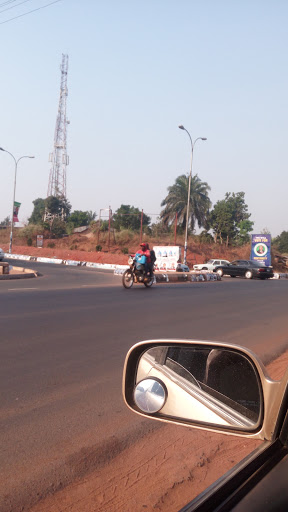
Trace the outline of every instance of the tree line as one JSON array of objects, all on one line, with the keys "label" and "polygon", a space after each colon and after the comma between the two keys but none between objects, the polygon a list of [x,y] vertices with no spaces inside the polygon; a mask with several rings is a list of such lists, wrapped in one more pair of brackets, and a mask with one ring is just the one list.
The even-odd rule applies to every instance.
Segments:
[{"label": "tree line", "polygon": [[[91,211],[82,211],[76,210],[71,213],[71,205],[67,199],[51,196],[45,199],[39,198],[33,201],[34,209],[27,223],[38,225],[50,230],[54,236],[60,236],[66,233],[70,234],[76,227],[87,226],[94,222],[98,223],[98,229],[107,230],[110,223],[114,230],[120,231],[126,229],[139,232],[141,226],[145,234],[153,236],[170,232],[175,229],[176,224],[178,234],[184,232],[187,221],[189,234],[194,234],[197,227],[202,230],[199,237],[202,242],[212,242],[229,245],[242,245],[249,242],[254,223],[250,219],[251,215],[248,210],[243,191],[235,193],[227,192],[222,200],[218,200],[213,207],[209,195],[210,187],[207,182],[202,181],[197,174],[192,177],[190,191],[190,203],[189,214],[187,219],[187,205],[189,177],[183,174],[177,177],[173,185],[168,187],[166,196],[161,203],[162,210],[156,223],[151,223],[151,218],[137,207],[122,204],[109,220],[96,220],[96,213]],[[287,232],[283,232],[274,242],[288,250],[285,241]],[[45,221],[45,212],[50,214],[49,222]],[[6,218],[0,225],[6,222],[10,219]]]}]

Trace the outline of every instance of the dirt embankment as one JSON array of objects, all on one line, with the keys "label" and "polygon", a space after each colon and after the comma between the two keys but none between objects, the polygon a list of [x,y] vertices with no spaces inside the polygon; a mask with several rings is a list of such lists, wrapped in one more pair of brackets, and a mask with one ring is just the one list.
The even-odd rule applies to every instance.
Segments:
[{"label": "dirt embankment", "polygon": [[[42,256],[67,260],[86,261],[100,263],[127,264],[128,254],[134,253],[139,249],[140,239],[139,235],[131,236],[132,235],[121,236],[121,232],[116,239],[111,235],[109,240],[107,233],[101,234],[99,238],[97,233],[93,233],[90,229],[82,233],[75,234],[59,239],[44,239],[43,248],[37,248],[35,238],[31,238],[32,246],[27,245],[28,238],[21,236],[21,232],[16,229],[13,238],[13,253],[35,256]],[[204,262],[211,258],[219,258],[226,259],[231,261],[237,258],[247,259],[250,255],[250,245],[236,248],[226,247],[225,245],[200,243],[198,237],[191,237],[188,241],[188,248],[187,257],[188,265],[192,268],[193,264]],[[147,238],[151,248],[155,245],[174,245],[175,241],[173,237],[165,236],[160,239],[156,238]],[[0,245],[6,253],[9,249],[9,233],[3,230],[0,233]],[[182,246],[182,256],[184,236],[179,236],[176,240],[176,245]]]},{"label": "dirt embankment", "polygon": [[[259,441],[196,430],[164,423],[162,427],[155,430],[119,454],[100,469],[89,474],[32,507],[31,512],[154,512],[174,512],[180,509],[262,443]],[[288,351],[268,365],[267,371],[273,379],[278,380],[282,377],[288,365]]]}]

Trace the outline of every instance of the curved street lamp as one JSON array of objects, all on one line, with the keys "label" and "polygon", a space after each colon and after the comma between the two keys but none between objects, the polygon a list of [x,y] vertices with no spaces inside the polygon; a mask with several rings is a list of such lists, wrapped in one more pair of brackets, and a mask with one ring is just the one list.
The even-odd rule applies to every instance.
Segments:
[{"label": "curved street lamp", "polygon": [[182,125],[178,125],[179,129],[186,131],[190,139],[191,145],[191,155],[190,170],[188,182],[188,192],[187,205],[186,220],[185,233],[184,252],[184,256],[183,263],[187,265],[187,251],[188,231],[189,217],[190,197],[191,183],[192,175],[192,171],[193,155],[194,147],[197,141],[200,140],[205,141],[208,139],[204,137],[199,137],[193,142],[190,134],[186,128]]},{"label": "curved street lamp", "polygon": [[19,161],[24,158],[36,158],[33,156],[25,156],[27,155],[22,156],[16,160],[12,153],[0,147],[0,150],[5,152],[9,154],[13,159],[15,163],[15,169],[14,184],[13,199],[12,208],[11,227],[10,235],[9,254],[13,253],[12,252],[12,248],[13,232],[13,223],[14,211],[14,207],[16,188],[17,166]]}]

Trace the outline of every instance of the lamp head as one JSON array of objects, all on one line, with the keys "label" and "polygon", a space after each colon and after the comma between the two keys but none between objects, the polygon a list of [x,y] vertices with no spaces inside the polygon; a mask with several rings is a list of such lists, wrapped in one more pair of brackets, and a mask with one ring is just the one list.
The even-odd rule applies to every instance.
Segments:
[{"label": "lamp head", "polygon": [[183,125],[179,125],[178,128],[182,130],[186,130],[185,129]]}]

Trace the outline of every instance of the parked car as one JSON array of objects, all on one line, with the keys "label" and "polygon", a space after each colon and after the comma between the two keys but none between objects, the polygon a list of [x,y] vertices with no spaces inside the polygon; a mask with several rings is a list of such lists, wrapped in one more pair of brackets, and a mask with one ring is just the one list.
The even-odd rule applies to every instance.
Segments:
[{"label": "parked car", "polygon": [[213,271],[217,273],[221,277],[224,275],[228,275],[232,277],[244,277],[248,279],[257,278],[263,279],[272,278],[274,275],[272,267],[267,267],[262,264],[263,263],[251,260],[237,260],[228,264],[215,267]]},{"label": "parked car", "polygon": [[176,272],[190,272],[190,270],[188,266],[186,264],[178,263],[176,267]]},{"label": "parked car", "polygon": [[248,349],[228,343],[207,341],[167,340],[152,340],[138,343],[131,348],[126,357],[123,378],[123,395],[126,405],[137,414],[159,421],[168,422],[193,428],[243,437],[243,443],[247,437],[264,441],[256,449],[198,496],[182,508],[180,512],[206,512],[211,511],[224,512],[235,512],[260,511],[271,512],[288,510],[288,493],[287,482],[288,460],[288,369],[280,382],[270,379],[260,359]]},{"label": "parked car", "polygon": [[0,247],[0,261],[3,261],[4,257],[4,252]]},{"label": "parked car", "polygon": [[230,263],[228,260],[216,259],[211,259],[206,263],[193,265],[193,270],[206,270],[213,271],[216,266],[222,265],[226,265]]}]

